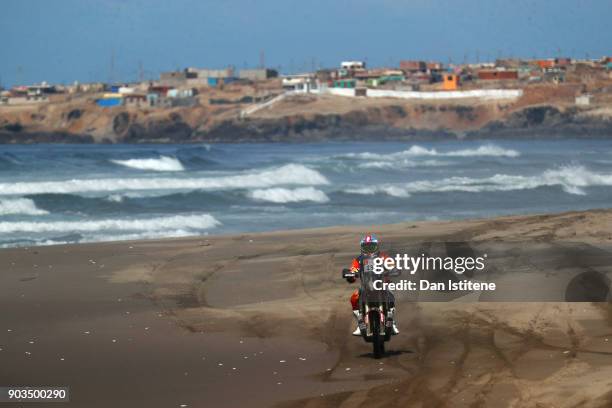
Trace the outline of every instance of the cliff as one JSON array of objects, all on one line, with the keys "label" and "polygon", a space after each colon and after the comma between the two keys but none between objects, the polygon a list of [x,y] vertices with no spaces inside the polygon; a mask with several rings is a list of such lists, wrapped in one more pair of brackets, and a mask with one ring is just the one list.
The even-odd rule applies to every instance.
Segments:
[{"label": "cliff", "polygon": [[612,137],[612,104],[605,100],[588,107],[577,107],[573,102],[574,88],[565,87],[526,92],[521,99],[514,101],[484,101],[476,100],[419,102],[394,99],[349,98],[334,96],[292,96],[246,117],[240,115],[241,111],[250,105],[244,99],[214,99],[202,94],[195,106],[160,109],[146,108],[101,108],[95,105],[92,99],[76,98],[36,106],[0,107],[0,143],[27,143],[48,142],[71,143],[122,143],[253,142],[277,142],[335,140],[425,140],[446,138],[569,137]]}]

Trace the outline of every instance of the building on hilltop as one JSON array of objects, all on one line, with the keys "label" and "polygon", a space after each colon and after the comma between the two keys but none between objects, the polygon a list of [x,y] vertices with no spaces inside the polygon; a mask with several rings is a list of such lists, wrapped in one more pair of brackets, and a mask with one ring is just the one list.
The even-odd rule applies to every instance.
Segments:
[{"label": "building on hilltop", "polygon": [[400,69],[406,73],[411,73],[409,74],[420,72],[426,72],[427,70],[427,65],[424,61],[408,60],[404,60],[400,61]]},{"label": "building on hilltop", "polygon": [[443,70],[443,64],[439,62],[427,62],[426,65],[426,69],[428,73],[438,73]]},{"label": "building on hilltop", "polygon": [[238,79],[253,81],[260,81],[264,80],[278,77],[278,72],[273,69],[261,68],[263,69],[243,69],[239,71]]},{"label": "building on hilltop", "polygon": [[480,70],[477,74],[479,80],[518,80],[518,71],[514,70]]},{"label": "building on hilltop", "polygon": [[129,94],[125,94],[123,97],[124,105],[128,107],[143,107],[148,105],[147,101],[147,97],[145,94],[135,93],[131,93]]},{"label": "building on hilltop", "polygon": [[160,75],[159,85],[164,86],[168,86],[176,88],[185,88],[213,86],[217,86],[221,84],[226,84],[236,80],[234,73],[234,69],[231,67],[224,69],[207,69],[190,67],[180,71],[176,71],[162,72]]},{"label": "building on hilltop", "polygon": [[456,90],[458,89],[459,85],[459,77],[457,74],[451,73],[445,73],[444,75],[443,73],[442,89],[447,91]]},{"label": "building on hilltop", "polygon": [[558,67],[565,68],[570,66],[571,64],[572,66],[572,59],[570,58],[565,57],[561,58],[555,58],[555,66]]},{"label": "building on hilltop", "polygon": [[285,91],[302,92],[309,92],[314,89],[318,89],[319,85],[314,75],[309,73],[305,73],[303,74],[298,74],[284,75],[282,78],[282,86]]},{"label": "building on hilltop", "polygon": [[341,68],[345,70],[361,70],[366,68],[366,63],[363,61],[342,61],[341,64]]}]

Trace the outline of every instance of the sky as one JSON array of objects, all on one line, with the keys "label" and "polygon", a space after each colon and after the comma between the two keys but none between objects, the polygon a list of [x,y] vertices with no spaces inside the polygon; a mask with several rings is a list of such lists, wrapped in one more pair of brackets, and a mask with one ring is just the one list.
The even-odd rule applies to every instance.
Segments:
[{"label": "sky", "polygon": [[501,57],[548,57],[565,56],[594,58],[612,54],[612,0],[250,0],[1,0],[0,5],[0,84],[6,87],[17,84],[46,82],[63,83],[102,81],[126,81],[144,78],[157,78],[160,72],[191,67],[223,68],[232,65],[238,69],[258,66],[262,53],[266,65],[288,73],[310,70],[314,67],[337,67],[342,60],[365,60],[369,66],[397,66],[402,59],[438,60],[445,63],[482,62]]}]

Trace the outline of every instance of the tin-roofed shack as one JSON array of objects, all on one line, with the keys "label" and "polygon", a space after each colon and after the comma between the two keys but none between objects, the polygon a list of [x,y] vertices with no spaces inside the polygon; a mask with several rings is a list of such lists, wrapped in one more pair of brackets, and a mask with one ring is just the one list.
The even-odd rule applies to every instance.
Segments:
[{"label": "tin-roofed shack", "polygon": [[518,72],[514,70],[479,70],[478,73],[478,80],[518,80]]},{"label": "tin-roofed shack", "polygon": [[130,93],[132,94],[127,94],[123,96],[124,104],[125,106],[130,107],[144,107],[148,105],[147,98],[147,96],[143,94],[137,93]]},{"label": "tin-roofed shack", "polygon": [[439,62],[427,62],[426,64],[426,68],[429,73],[435,73],[439,72],[443,70],[443,64]]},{"label": "tin-roofed shack", "polygon": [[400,60],[400,69],[405,72],[407,73],[426,72],[427,70],[427,64],[423,61],[402,60],[401,62]]}]

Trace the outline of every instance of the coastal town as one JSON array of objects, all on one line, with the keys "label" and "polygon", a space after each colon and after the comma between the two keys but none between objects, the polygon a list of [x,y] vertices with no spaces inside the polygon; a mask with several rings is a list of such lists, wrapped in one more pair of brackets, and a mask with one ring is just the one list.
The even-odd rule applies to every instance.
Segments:
[{"label": "coastal town", "polygon": [[[8,142],[22,140],[24,132],[43,141],[67,140],[76,135],[83,141],[246,141],[327,138],[326,132],[337,135],[343,132],[365,137],[376,127],[386,126],[388,137],[411,137],[437,131],[436,137],[479,130],[505,120],[519,109],[530,108],[540,109],[536,115],[525,113],[527,120],[540,117],[571,117],[572,122],[568,128],[575,133],[585,120],[596,133],[607,132],[612,104],[612,57],[605,56],[597,59],[560,57],[543,59],[500,58],[492,62],[455,64],[418,60],[401,60],[395,67],[371,67],[363,60],[340,61],[336,67],[296,73],[282,73],[277,69],[261,67],[239,70],[231,66],[220,69],[190,67],[161,73],[158,78],[123,82],[74,83],[69,85],[46,83],[13,86],[0,92],[0,138]],[[542,111],[542,105],[551,106],[554,112]],[[389,110],[374,114],[373,109]],[[454,111],[455,117],[449,117],[449,111]]]},{"label": "coastal town", "polygon": [[[575,101],[579,104],[587,104],[591,96],[589,92],[606,91],[606,89],[590,89],[589,85],[601,81],[612,80],[612,56],[595,59],[558,58],[545,59],[499,59],[493,62],[446,65],[440,62],[429,62],[417,60],[401,60],[398,67],[368,67],[365,61],[342,61],[337,67],[296,74],[280,74],[277,70],[265,67],[237,70],[233,66],[222,69],[195,68],[191,67],[176,71],[162,72],[158,79],[121,83],[76,83],[69,85],[43,83],[27,85],[17,85],[1,92],[0,104],[5,105],[31,104],[57,101],[74,95],[88,95],[93,103],[101,107],[129,106],[138,107],[163,107],[189,106],[202,101],[196,95],[206,94],[209,89],[237,88],[263,84],[263,93],[244,98],[240,103],[255,103],[283,91],[310,93],[329,93],[347,96],[362,96],[377,95],[371,90],[390,90],[410,93],[405,97],[419,97],[414,92],[426,92],[455,91],[458,97],[463,90],[522,89],[530,85],[546,83],[561,85],[565,83],[581,83],[585,85]],[[453,94],[445,93],[440,97],[453,98]],[[211,98],[209,104],[224,103]],[[350,92],[337,92],[338,89],[350,89]]]}]

